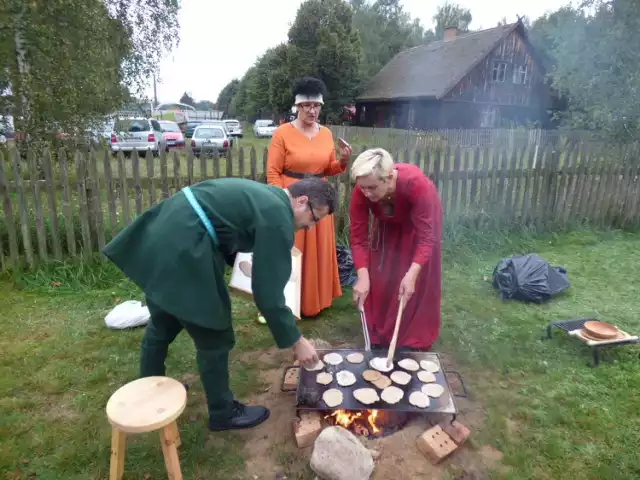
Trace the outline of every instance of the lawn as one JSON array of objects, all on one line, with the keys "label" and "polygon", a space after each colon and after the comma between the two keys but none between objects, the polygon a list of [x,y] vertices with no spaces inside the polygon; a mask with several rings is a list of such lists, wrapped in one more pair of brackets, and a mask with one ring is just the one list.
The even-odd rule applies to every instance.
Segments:
[{"label": "lawn", "polygon": [[[633,346],[610,349],[598,369],[588,368],[589,353],[576,341],[556,332],[552,340],[541,340],[545,325],[552,320],[591,316],[614,322],[627,331],[640,332],[640,312],[636,290],[640,238],[631,234],[583,232],[534,238],[509,237],[496,243],[490,254],[471,247],[447,251],[444,262],[442,331],[434,350],[445,353],[464,378],[471,398],[461,404],[461,420],[472,427],[472,440],[465,448],[472,455],[488,447],[502,455],[477,478],[544,479],[639,479],[640,399],[635,393],[640,385],[639,350]],[[0,280],[0,313],[4,334],[0,343],[0,469],[11,479],[107,479],[111,432],[103,410],[110,393],[136,377],[139,345],[143,330],[111,331],[105,328],[103,317],[117,301],[139,297],[139,293],[111,267],[81,267],[63,264],[31,274]],[[260,467],[266,459],[289,479],[314,479],[314,475],[306,466],[311,451],[297,452],[288,425],[277,424],[277,412],[258,436],[251,431],[215,434],[205,431],[206,414],[191,341],[183,333],[169,351],[168,373],[191,384],[189,403],[180,424],[182,443],[180,458],[185,479],[232,479],[275,478]],[[281,375],[281,367],[291,361],[288,352],[275,352],[268,331],[254,322],[256,311],[252,304],[240,299],[233,300],[238,344],[232,358],[232,388],[241,399],[279,396],[272,383]],[[554,265],[566,266],[572,286],[566,294],[543,306],[500,301],[487,278],[500,257],[527,251],[536,252]],[[343,298],[317,320],[301,322],[305,335],[333,342],[361,343],[359,323],[345,290]],[[157,435],[138,435],[129,439],[125,464],[126,478],[166,478]],[[459,478],[469,470],[460,451],[438,468],[441,478]],[[391,458],[383,452],[379,467]],[[267,439],[266,431],[283,432]]]}]

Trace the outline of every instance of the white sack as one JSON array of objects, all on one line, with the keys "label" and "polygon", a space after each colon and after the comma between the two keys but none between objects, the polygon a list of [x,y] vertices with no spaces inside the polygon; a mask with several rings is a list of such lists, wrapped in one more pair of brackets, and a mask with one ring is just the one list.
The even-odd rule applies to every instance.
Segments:
[{"label": "white sack", "polygon": [[140,301],[129,300],[117,305],[105,318],[105,323],[108,328],[119,329],[125,329],[144,325],[149,321],[150,313],[147,306],[142,306]]}]

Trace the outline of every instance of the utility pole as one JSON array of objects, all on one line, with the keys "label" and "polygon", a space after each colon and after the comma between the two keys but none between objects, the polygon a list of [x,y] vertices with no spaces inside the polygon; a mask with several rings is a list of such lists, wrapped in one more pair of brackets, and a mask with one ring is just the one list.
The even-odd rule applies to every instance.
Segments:
[{"label": "utility pole", "polygon": [[156,80],[156,76],[154,72],[153,77],[153,81],[154,99],[154,109],[158,104],[157,91]]}]

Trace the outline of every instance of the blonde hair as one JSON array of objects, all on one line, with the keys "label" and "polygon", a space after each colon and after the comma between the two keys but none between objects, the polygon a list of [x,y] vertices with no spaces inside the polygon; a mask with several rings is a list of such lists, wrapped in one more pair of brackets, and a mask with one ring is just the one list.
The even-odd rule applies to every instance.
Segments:
[{"label": "blonde hair", "polygon": [[367,176],[371,174],[376,174],[378,178],[383,179],[391,174],[393,169],[394,163],[393,159],[390,153],[384,149],[380,148],[376,148],[367,150],[361,153],[353,162],[350,173],[352,181],[356,181],[360,177]]}]

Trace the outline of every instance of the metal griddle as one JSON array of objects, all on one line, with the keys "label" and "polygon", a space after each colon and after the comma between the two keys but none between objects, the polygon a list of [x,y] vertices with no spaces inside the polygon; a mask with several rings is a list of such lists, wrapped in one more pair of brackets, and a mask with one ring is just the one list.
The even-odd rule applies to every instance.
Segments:
[{"label": "metal griddle", "polygon": [[[381,410],[422,414],[433,414],[438,413],[456,416],[458,412],[446,374],[453,374],[458,377],[465,394],[455,396],[466,397],[466,388],[458,372],[444,371],[438,354],[433,352],[399,352],[395,354],[393,369],[389,373],[380,372],[388,377],[395,369],[411,374],[412,378],[408,385],[391,384],[404,391],[404,396],[398,403],[391,405],[381,400],[373,404],[367,405],[360,403],[353,395],[353,391],[360,388],[375,388],[379,396],[382,391],[363,379],[362,374],[365,370],[372,369],[368,363],[373,357],[387,357],[387,350],[379,350],[367,351],[359,349],[325,349],[317,351],[321,361],[327,353],[334,352],[340,354],[343,358],[343,362],[336,366],[326,364],[322,371],[308,371],[304,368],[297,366],[287,367],[284,373],[285,377],[288,370],[298,368],[300,372],[296,393],[297,408],[301,410],[322,410],[327,411],[340,409],[352,411],[367,410]],[[430,405],[426,408],[419,408],[409,404],[409,395],[414,391],[420,391],[424,383],[419,380],[416,372],[407,371],[399,366],[398,362],[405,358],[409,358],[419,362],[423,360],[431,360],[440,366],[440,370],[434,374],[436,378],[435,382],[444,388],[443,394],[438,398],[430,397]],[[322,393],[332,388],[341,390],[343,394],[343,401],[339,406],[332,408],[328,407],[322,399]],[[347,387],[339,386],[336,379],[336,373],[342,370],[348,370],[356,376],[356,383]],[[334,380],[328,385],[321,385],[316,382],[316,375],[322,372],[332,373]],[[353,364],[347,361],[346,356],[352,353],[361,353],[365,359],[359,364]]]}]

